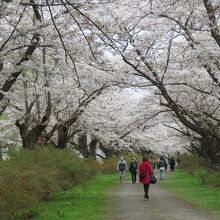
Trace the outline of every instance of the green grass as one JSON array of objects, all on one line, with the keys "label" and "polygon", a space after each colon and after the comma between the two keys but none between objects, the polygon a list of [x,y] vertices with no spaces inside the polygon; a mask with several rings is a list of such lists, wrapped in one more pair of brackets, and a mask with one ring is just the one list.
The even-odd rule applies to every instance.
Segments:
[{"label": "green grass", "polygon": [[99,174],[91,181],[85,186],[77,187],[73,187],[66,191],[61,192],[54,194],[53,200],[48,202],[44,202],[39,205],[39,211],[40,215],[34,219],[39,220],[55,220],[59,219],[66,220],[74,220],[72,219],[83,220],[87,219],[94,220],[99,220],[104,219],[103,213],[109,203],[107,200],[107,193],[110,189],[118,184],[118,175],[114,174],[103,175]]},{"label": "green grass", "polygon": [[208,212],[214,213],[220,217],[220,188],[208,187],[209,186],[203,184],[201,180],[197,177],[200,175],[199,170],[198,173],[192,176],[185,172],[181,170],[178,170],[173,173],[167,173],[167,180],[160,184],[164,186],[174,193],[178,196],[182,198],[186,201],[197,207],[202,209]]}]

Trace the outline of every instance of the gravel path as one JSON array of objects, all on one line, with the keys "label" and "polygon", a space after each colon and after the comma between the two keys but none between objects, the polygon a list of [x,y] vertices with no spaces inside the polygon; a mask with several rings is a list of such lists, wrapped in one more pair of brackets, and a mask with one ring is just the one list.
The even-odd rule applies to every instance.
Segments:
[{"label": "gravel path", "polygon": [[111,192],[111,196],[114,202],[114,207],[113,214],[109,215],[106,214],[105,219],[120,220],[143,220],[147,219],[152,220],[220,220],[220,219],[209,215],[201,210],[195,208],[178,198],[165,189],[161,188],[159,183],[150,186],[149,195],[150,199],[147,201],[143,201],[143,186],[140,184],[132,184],[129,182],[125,182],[127,183],[122,184]]}]

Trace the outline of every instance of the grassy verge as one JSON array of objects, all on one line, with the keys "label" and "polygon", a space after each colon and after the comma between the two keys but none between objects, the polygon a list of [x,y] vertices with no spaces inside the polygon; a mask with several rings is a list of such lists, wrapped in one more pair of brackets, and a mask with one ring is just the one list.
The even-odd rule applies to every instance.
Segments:
[{"label": "grassy verge", "polygon": [[39,211],[40,215],[35,220],[51,220],[51,219],[55,220],[59,219],[66,220],[74,220],[72,219],[83,220],[87,219],[94,220],[99,220],[104,219],[103,214],[104,216],[104,211],[108,203],[107,198],[107,193],[110,189],[118,184],[118,175],[114,174],[102,175],[100,174],[91,181],[85,186],[77,187],[73,187],[66,191],[55,193],[52,201],[48,202],[44,202],[39,205]]},{"label": "grassy verge", "polygon": [[82,159],[68,149],[62,150],[46,147],[44,148],[39,148],[35,150],[27,150],[23,149],[18,151],[14,151],[10,152],[10,159],[5,161],[1,160],[0,161],[0,219],[5,219],[9,220],[13,219],[20,220],[29,219],[37,214],[36,208],[41,201],[50,201],[54,193],[68,189],[72,186],[77,186],[94,178],[99,169],[99,165],[94,161]]},{"label": "grassy verge", "polygon": [[[181,170],[178,170],[174,173],[167,173],[167,180],[160,184],[164,186],[174,193],[178,196],[182,198],[186,201],[197,207],[212,213],[219,216],[220,218],[220,209],[219,211],[220,203],[220,188],[208,187],[209,186],[203,184],[201,180],[197,177],[200,176],[200,171],[199,171],[192,176],[186,172]],[[209,178],[209,176],[206,177]]]}]

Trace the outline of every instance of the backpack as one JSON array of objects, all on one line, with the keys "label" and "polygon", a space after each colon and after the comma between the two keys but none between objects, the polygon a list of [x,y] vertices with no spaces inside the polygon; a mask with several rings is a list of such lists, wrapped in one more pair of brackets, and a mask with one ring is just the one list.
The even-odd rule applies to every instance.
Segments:
[{"label": "backpack", "polygon": [[126,164],[124,162],[120,162],[119,165],[119,169],[120,171],[124,171],[126,168]]},{"label": "backpack", "polygon": [[165,160],[160,160],[158,164],[158,169],[161,169],[162,171],[162,167],[164,169],[167,169],[167,164]]},{"label": "backpack", "polygon": [[165,167],[165,165],[163,161],[161,159],[159,162],[159,169],[161,167]]},{"label": "backpack", "polygon": [[164,158],[163,163],[166,170],[167,168],[167,164],[165,159]]}]

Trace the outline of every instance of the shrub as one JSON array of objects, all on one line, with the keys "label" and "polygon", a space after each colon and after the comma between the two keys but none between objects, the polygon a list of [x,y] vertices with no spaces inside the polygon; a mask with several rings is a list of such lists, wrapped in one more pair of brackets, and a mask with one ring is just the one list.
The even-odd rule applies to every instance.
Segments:
[{"label": "shrub", "polygon": [[108,159],[103,160],[101,164],[100,165],[100,169],[102,173],[112,173],[116,172],[116,167],[118,162],[118,158],[115,156],[112,157]]},{"label": "shrub", "polygon": [[180,168],[185,170],[186,171],[190,174],[194,176],[198,179],[205,185],[212,187],[216,187],[216,188],[220,187],[220,173],[219,171],[215,171],[209,168],[208,169],[208,164],[209,164],[207,160],[194,155],[183,155],[181,159]]},{"label": "shrub", "polygon": [[185,170],[192,175],[193,175],[193,172],[199,169],[201,166],[199,160],[200,162],[200,158],[194,155],[183,155],[181,158],[181,162],[179,166],[179,168],[181,168]]},{"label": "shrub", "polygon": [[66,189],[71,186],[87,182],[88,179],[95,175],[97,171],[97,166],[94,170],[95,163],[93,166],[86,161],[80,158],[69,150],[62,150],[46,148],[40,148],[36,150],[24,150],[12,152],[10,155],[10,159],[6,161],[0,161],[0,211],[2,219],[27,219],[36,214],[36,209],[34,209],[40,200],[48,200],[52,198],[53,192]]},{"label": "shrub", "polygon": [[211,187],[218,188],[220,187],[220,172],[217,172],[210,169],[206,170],[207,169],[203,169],[199,171],[198,172],[196,175],[201,181],[203,184]]}]

